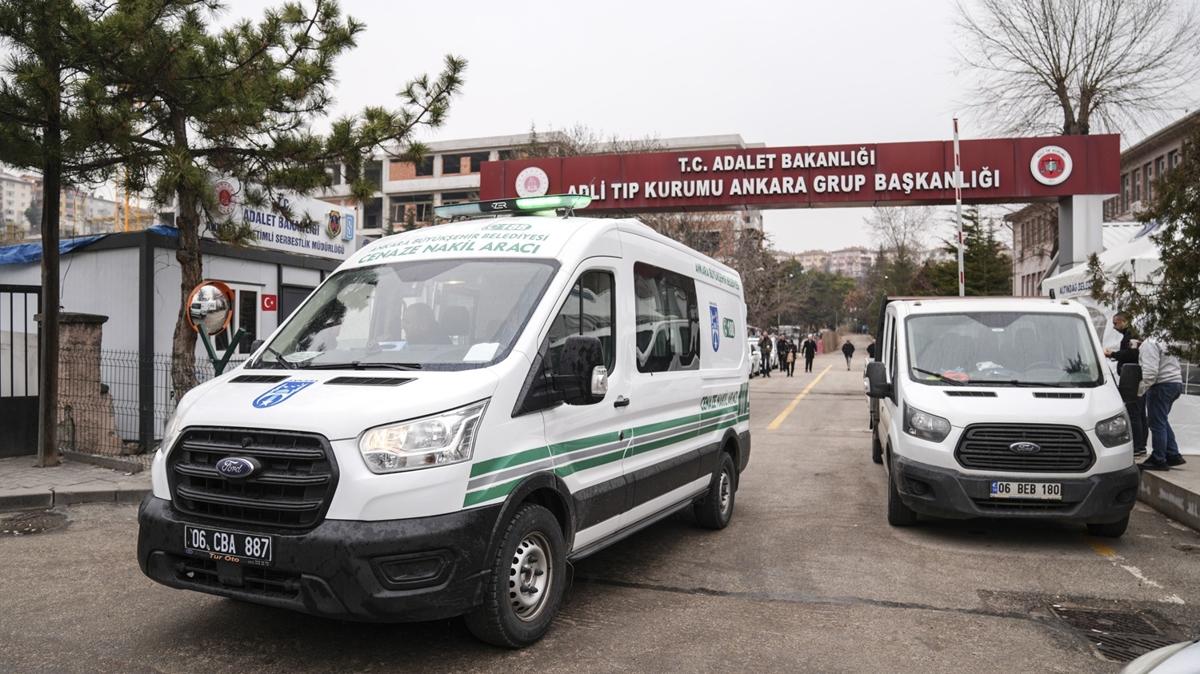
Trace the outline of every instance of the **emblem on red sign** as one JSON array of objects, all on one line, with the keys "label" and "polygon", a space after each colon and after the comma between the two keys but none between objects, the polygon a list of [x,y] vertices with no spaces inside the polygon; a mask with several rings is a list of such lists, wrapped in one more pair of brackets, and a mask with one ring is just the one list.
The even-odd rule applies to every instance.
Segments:
[{"label": "emblem on red sign", "polygon": [[1061,147],[1052,145],[1043,147],[1035,152],[1031,160],[1030,167],[1032,174],[1037,181],[1048,186],[1055,186],[1063,183],[1070,177],[1073,167],[1073,162],[1069,153]]},{"label": "emblem on red sign", "polygon": [[272,312],[277,311],[278,301],[277,295],[273,294],[263,294],[261,297],[261,310],[265,312]]},{"label": "emblem on red sign", "polygon": [[515,183],[516,194],[520,197],[542,196],[547,194],[549,186],[549,178],[545,171],[537,167],[527,167],[518,173]]}]

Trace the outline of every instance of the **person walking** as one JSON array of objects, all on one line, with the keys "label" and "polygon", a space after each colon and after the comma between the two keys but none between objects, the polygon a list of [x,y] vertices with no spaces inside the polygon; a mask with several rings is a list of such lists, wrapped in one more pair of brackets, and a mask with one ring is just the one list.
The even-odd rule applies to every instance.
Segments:
[{"label": "person walking", "polygon": [[876,344],[873,340],[867,347],[867,355],[869,360],[875,360],[876,356]]},{"label": "person walking", "polygon": [[781,366],[784,370],[787,377],[793,377],[797,349],[795,344],[790,338],[784,337],[780,340],[781,349],[780,354]]},{"label": "person walking", "polygon": [[[1139,343],[1138,336],[1130,323],[1128,314],[1119,311],[1112,319],[1112,326],[1122,337],[1118,350],[1105,349],[1105,355],[1116,361],[1119,375],[1120,368],[1127,364],[1138,364],[1138,347]],[[1136,399],[1125,403],[1130,418],[1131,432],[1135,455],[1144,455],[1147,450],[1148,430],[1146,414],[1146,402],[1144,396],[1139,395]]]},{"label": "person walking", "polygon": [[812,366],[817,350],[817,344],[812,335],[810,334],[803,343],[801,347],[805,361],[805,372],[812,372]]},{"label": "person walking", "polygon": [[764,332],[760,339],[759,344],[761,355],[761,369],[760,374],[765,377],[770,377],[771,366],[770,361],[772,346],[772,339]]},{"label": "person walking", "polygon": [[841,349],[846,361],[847,370],[851,370],[851,360],[856,347],[847,338]]},{"label": "person walking", "polygon": [[1140,365],[1143,371],[1138,393],[1145,396],[1148,426],[1151,436],[1152,451],[1150,457],[1138,465],[1145,470],[1163,471],[1187,463],[1180,453],[1174,432],[1169,423],[1169,415],[1174,402],[1182,395],[1183,389],[1180,364],[1177,357],[1168,353],[1166,346],[1156,338],[1151,337],[1142,342],[1138,348]]}]

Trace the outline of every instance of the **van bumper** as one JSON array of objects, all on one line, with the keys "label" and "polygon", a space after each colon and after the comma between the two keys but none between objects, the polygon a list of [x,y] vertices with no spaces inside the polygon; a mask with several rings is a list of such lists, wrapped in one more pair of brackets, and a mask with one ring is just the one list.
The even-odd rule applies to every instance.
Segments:
[{"label": "van bumper", "polygon": [[373,522],[326,520],[307,532],[261,531],[274,536],[273,564],[268,567],[246,566],[187,554],[183,547],[185,523],[217,529],[257,533],[257,529],[226,523],[213,523],[181,517],[167,500],[148,495],[139,508],[138,564],[150,579],[171,587],[193,590],[330,618],[375,622],[430,621],[466,613],[481,603],[483,580],[487,577],[486,550],[500,509],[500,505],[429,517]]},{"label": "van bumper", "polygon": [[[1134,464],[1123,470],[1077,478],[1023,477],[992,477],[961,474],[957,471],[909,461],[896,456],[894,473],[889,477],[896,480],[901,499],[908,507],[919,513],[937,517],[957,519],[984,517],[1070,520],[1087,523],[1108,523],[1120,520],[1129,514],[1136,501],[1140,473]],[[1053,482],[1062,484],[1063,501],[1021,501],[990,498],[990,490],[993,479],[1029,482]]]}]

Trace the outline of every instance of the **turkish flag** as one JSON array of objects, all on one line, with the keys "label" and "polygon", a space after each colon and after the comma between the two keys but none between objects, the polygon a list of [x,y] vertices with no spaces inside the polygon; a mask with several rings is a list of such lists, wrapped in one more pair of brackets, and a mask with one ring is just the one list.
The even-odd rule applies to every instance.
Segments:
[{"label": "turkish flag", "polygon": [[265,312],[272,312],[277,311],[278,303],[277,295],[273,294],[263,294],[261,297],[261,310]]}]

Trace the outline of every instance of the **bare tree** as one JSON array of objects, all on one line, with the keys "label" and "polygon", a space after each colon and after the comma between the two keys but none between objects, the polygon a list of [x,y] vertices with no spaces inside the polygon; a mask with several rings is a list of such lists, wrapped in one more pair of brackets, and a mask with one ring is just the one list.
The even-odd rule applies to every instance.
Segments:
[{"label": "bare tree", "polygon": [[1178,89],[1195,78],[1200,57],[1200,25],[1194,0],[959,0],[960,26],[964,34],[960,58],[980,75],[971,103],[1003,133],[1044,133],[1057,131],[1069,135],[1084,135],[1095,129],[1119,131],[1124,127],[1139,129],[1146,113],[1155,116],[1178,105]]},{"label": "bare tree", "polygon": [[915,261],[924,253],[927,232],[934,226],[934,212],[932,208],[926,207],[876,207],[864,222],[872,232],[876,244],[888,254],[898,259]]}]

